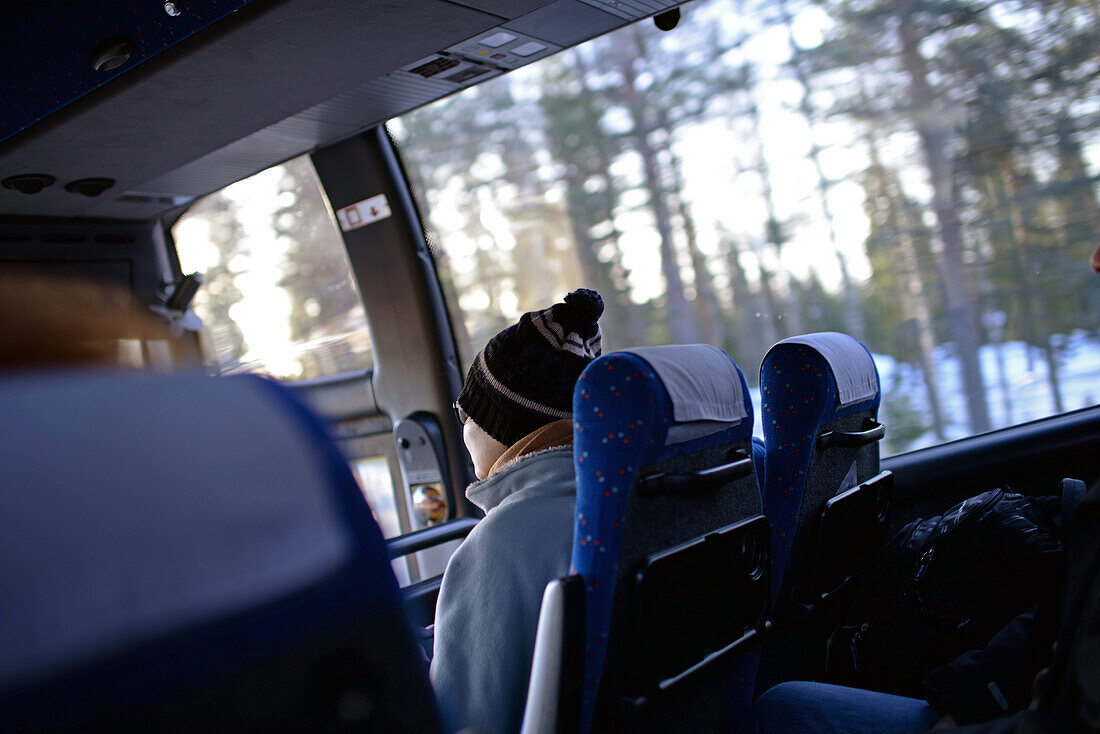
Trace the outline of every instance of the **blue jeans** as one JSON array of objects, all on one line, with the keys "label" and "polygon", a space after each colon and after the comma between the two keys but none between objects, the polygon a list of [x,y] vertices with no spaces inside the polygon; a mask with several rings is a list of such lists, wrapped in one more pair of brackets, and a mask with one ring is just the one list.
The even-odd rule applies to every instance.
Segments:
[{"label": "blue jeans", "polygon": [[941,716],[927,701],[876,692],[821,683],[803,682],[786,682],[771,688],[756,701],[754,710],[758,734],[784,734],[788,732],[803,734],[893,734],[900,732],[921,732],[930,729]]}]

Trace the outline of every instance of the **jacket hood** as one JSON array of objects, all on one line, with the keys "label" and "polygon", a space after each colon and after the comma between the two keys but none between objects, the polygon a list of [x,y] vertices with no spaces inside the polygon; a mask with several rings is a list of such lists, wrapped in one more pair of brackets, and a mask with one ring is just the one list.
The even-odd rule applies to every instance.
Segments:
[{"label": "jacket hood", "polygon": [[521,456],[484,480],[477,481],[469,485],[465,493],[467,498],[486,514],[507,500],[538,496],[557,496],[575,493],[575,476],[573,468],[572,446],[559,446]]}]

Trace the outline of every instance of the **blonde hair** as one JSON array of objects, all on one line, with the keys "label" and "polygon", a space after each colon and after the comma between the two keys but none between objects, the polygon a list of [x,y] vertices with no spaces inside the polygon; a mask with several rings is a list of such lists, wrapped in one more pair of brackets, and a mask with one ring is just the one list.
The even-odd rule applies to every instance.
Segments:
[{"label": "blonde hair", "polygon": [[131,289],[107,282],[64,276],[46,276],[29,269],[15,269],[0,274],[0,370],[71,366],[120,366],[120,341],[129,339],[138,340],[168,339],[168,328],[140,306]]}]

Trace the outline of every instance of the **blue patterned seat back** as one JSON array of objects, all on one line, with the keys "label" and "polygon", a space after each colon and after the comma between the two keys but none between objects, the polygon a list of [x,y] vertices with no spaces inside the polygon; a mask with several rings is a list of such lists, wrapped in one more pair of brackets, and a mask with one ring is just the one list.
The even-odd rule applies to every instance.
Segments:
[{"label": "blue patterned seat back", "polygon": [[623,658],[621,643],[629,578],[642,558],[761,512],[756,474],[748,469],[745,476],[712,492],[665,493],[655,497],[641,494],[638,487],[655,472],[690,472],[726,463],[737,451],[751,457],[752,406],[744,376],[726,353],[712,346],[695,345],[641,349],[605,355],[591,363],[580,377],[574,395],[574,452],[578,486],[572,566],[585,583],[585,651],[582,696],[581,732],[591,729],[601,688],[613,689]]},{"label": "blue patterned seat back", "polygon": [[438,730],[438,718],[424,667],[417,659],[381,534],[347,464],[318,421],[277,384],[255,377],[142,377],[104,373],[61,373],[0,379],[0,462],[5,469],[0,499],[0,730],[333,730],[353,723],[371,729]]},{"label": "blue patterned seat back", "polygon": [[842,490],[868,480],[879,472],[879,447],[876,441],[858,447],[836,446],[822,448],[818,436],[830,432],[858,432],[877,420],[880,394],[878,373],[870,353],[862,343],[849,336],[831,331],[783,340],[770,349],[761,366],[761,417],[766,449],[763,505],[771,527],[773,604],[780,614],[796,590],[813,523],[824,502]]}]

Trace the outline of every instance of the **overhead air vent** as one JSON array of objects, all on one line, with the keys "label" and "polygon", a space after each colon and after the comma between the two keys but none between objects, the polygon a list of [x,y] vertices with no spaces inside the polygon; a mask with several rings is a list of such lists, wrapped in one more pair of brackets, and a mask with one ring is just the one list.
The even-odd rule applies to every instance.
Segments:
[{"label": "overhead air vent", "polygon": [[43,244],[78,244],[86,241],[87,237],[82,234],[43,234],[40,239]]},{"label": "overhead air vent", "polygon": [[66,191],[83,195],[89,197],[96,197],[108,189],[114,186],[115,180],[108,178],[87,178],[73,181],[65,185]]},{"label": "overhead air vent", "polygon": [[7,189],[18,191],[27,195],[35,194],[54,183],[55,177],[45,174],[20,174],[8,177],[0,181],[0,185]]},{"label": "overhead air vent", "polygon": [[443,83],[449,87],[449,91],[501,74],[504,70],[480,61],[463,58],[455,54],[443,52],[422,58],[402,68],[401,72],[396,72],[392,75],[396,77],[404,76],[403,72],[421,79]]},{"label": "overhead air vent", "polygon": [[137,241],[133,235],[113,234],[94,235],[94,241],[99,244],[112,244],[116,245],[133,244]]}]

